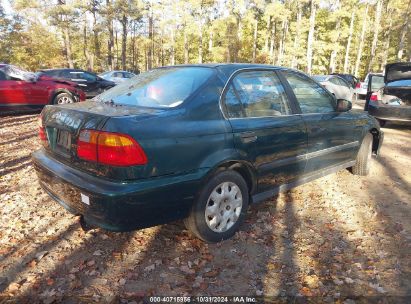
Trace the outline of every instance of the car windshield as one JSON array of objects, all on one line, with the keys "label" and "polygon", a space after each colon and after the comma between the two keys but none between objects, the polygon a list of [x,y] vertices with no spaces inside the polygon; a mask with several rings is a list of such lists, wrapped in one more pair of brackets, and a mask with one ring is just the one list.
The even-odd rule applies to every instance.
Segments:
[{"label": "car windshield", "polygon": [[327,80],[328,76],[322,75],[316,75],[311,77],[318,82],[323,82]]},{"label": "car windshield", "polygon": [[175,67],[171,68],[165,68],[155,69],[138,75],[98,96],[95,100],[105,102],[111,102],[118,104],[147,107],[167,107],[172,108],[181,104],[196,90],[209,79],[213,72],[212,68],[196,67]]},{"label": "car windshield", "polygon": [[405,79],[403,80],[393,81],[388,83],[387,86],[388,87],[411,87],[411,79]]},{"label": "car windshield", "polygon": [[377,91],[382,88],[385,84],[384,81],[384,77],[382,76],[374,76],[372,77],[371,90],[372,92]]},{"label": "car windshield", "polygon": [[38,75],[34,74],[36,73],[29,72],[19,67],[11,65],[5,65],[0,67],[0,71],[1,70],[10,78],[14,80],[33,81],[37,80]]}]

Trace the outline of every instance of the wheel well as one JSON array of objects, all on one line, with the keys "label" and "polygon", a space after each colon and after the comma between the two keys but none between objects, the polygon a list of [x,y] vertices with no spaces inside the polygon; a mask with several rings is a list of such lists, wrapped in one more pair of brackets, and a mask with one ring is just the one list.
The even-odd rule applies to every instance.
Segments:
[{"label": "wheel well", "polygon": [[380,136],[380,132],[375,128],[374,128],[368,131],[373,135],[372,153],[377,154],[379,145]]},{"label": "wheel well", "polygon": [[241,175],[245,181],[249,190],[249,193],[251,193],[255,190],[256,186],[256,180],[255,175],[252,170],[250,166],[244,163],[237,161],[229,161],[219,165],[213,172],[217,172],[221,170],[227,170],[227,169],[235,171]]},{"label": "wheel well", "polygon": [[56,96],[62,93],[67,93],[71,95],[73,94],[69,91],[64,89],[57,89],[57,90],[53,92],[50,99],[49,104],[53,104],[53,102]]}]

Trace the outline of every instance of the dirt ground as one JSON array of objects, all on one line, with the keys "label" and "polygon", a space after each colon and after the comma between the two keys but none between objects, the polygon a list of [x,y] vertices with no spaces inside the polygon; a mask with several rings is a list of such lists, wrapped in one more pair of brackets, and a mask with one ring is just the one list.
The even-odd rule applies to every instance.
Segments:
[{"label": "dirt ground", "polygon": [[411,125],[388,123],[384,129],[385,141],[379,158],[373,160],[370,177],[353,176],[349,171],[344,170],[299,187],[251,208],[245,223],[233,239],[212,245],[205,244],[189,234],[181,222],[173,223],[129,233],[113,233],[98,229],[83,232],[77,219],[56,203],[41,190],[32,166],[30,154],[39,147],[36,115],[15,115],[0,118],[0,299],[26,303],[78,302],[137,303],[137,297],[148,295],[181,296],[188,295],[243,295],[266,296],[265,301],[286,300],[295,296],[318,302],[360,303],[372,300],[394,303],[411,303]]}]

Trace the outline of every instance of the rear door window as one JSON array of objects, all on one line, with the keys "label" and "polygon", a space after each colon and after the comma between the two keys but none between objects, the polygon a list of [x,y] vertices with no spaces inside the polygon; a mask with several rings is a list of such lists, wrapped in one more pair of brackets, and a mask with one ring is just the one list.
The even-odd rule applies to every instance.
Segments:
[{"label": "rear door window", "polygon": [[251,117],[261,117],[278,116],[291,114],[288,98],[280,81],[274,71],[248,71],[237,74],[233,79],[229,86],[225,97],[225,101],[228,117],[232,118]]},{"label": "rear door window", "polygon": [[328,113],[335,112],[336,104],[335,100],[331,94],[329,93],[321,86],[307,76],[303,74],[291,71],[281,71],[288,82],[299,104],[301,110],[303,114],[318,113]]}]

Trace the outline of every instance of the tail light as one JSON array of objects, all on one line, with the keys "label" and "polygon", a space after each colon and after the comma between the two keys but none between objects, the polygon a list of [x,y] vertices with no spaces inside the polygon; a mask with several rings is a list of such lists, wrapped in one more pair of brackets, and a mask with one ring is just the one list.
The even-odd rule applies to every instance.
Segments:
[{"label": "tail light", "polygon": [[378,94],[376,93],[372,93],[370,97],[370,101],[377,102],[378,100]]},{"label": "tail light", "polygon": [[357,83],[355,88],[357,89],[361,88],[361,83],[359,82]]},{"label": "tail light", "polygon": [[124,134],[91,130],[81,130],[77,145],[77,154],[79,158],[86,160],[108,165],[117,166],[122,166],[143,165],[147,163],[147,158],[144,151],[138,143],[133,138],[128,135]]},{"label": "tail light", "polygon": [[38,119],[39,132],[38,134],[41,141],[45,146],[48,142],[47,135],[44,125],[43,127],[42,119],[42,116],[40,115],[39,114]]}]

